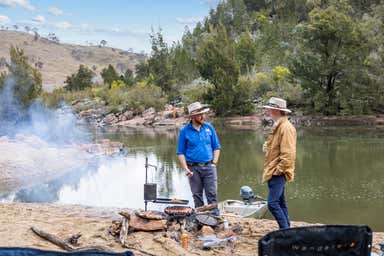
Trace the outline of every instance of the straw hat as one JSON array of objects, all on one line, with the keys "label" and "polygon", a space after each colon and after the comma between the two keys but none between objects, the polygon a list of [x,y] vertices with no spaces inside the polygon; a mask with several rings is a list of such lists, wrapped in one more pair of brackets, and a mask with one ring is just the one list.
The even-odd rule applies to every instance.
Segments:
[{"label": "straw hat", "polygon": [[287,108],[287,104],[286,100],[279,98],[275,97],[271,97],[266,105],[263,106],[263,108],[270,109],[274,109],[282,111],[289,113],[293,112]]},{"label": "straw hat", "polygon": [[210,109],[203,105],[199,102],[194,102],[188,106],[188,111],[190,116],[191,116],[204,113],[209,112]]}]

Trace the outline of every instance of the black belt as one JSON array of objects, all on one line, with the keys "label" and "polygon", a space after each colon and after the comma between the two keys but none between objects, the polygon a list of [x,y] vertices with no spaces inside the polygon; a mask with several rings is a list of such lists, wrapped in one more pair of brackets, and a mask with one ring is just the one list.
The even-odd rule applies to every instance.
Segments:
[{"label": "black belt", "polygon": [[195,166],[207,166],[211,165],[211,162],[205,162],[199,163],[187,162],[187,166],[192,166],[190,167]]}]

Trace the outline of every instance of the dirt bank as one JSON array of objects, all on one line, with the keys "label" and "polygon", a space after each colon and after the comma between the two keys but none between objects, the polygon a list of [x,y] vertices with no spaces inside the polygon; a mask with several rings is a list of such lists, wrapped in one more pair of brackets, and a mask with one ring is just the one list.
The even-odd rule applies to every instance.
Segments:
[{"label": "dirt bank", "polygon": [[[123,251],[124,249],[116,239],[108,232],[109,228],[114,220],[120,220],[120,216],[117,214],[120,209],[83,207],[79,206],[39,204],[10,203],[12,204],[0,204],[0,246],[16,246],[31,247],[43,249],[60,250],[57,246],[36,236],[29,228],[34,226],[65,239],[81,231],[82,236],[79,240],[80,246],[105,246],[114,251]],[[273,230],[277,229],[275,222],[270,220],[242,219],[229,219],[231,224],[239,224],[243,229],[239,239],[232,248],[209,250],[191,249],[185,250],[176,242],[171,239],[164,237],[162,232],[137,232],[130,234],[127,241],[130,246],[149,252],[154,255],[257,255],[257,242],[260,237]],[[379,252],[378,243],[384,243],[384,233],[374,233],[374,251]],[[293,226],[300,226],[309,225],[308,223],[300,222],[293,222]],[[134,251],[135,255],[146,255],[136,251]]]}]

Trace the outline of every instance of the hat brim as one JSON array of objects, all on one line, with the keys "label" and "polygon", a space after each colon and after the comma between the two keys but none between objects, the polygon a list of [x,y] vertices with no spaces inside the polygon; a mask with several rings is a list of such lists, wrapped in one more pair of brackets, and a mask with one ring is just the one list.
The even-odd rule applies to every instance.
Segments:
[{"label": "hat brim", "polygon": [[188,115],[191,116],[192,116],[205,113],[209,112],[211,110],[208,108],[204,108],[202,109],[197,111],[190,114]]},{"label": "hat brim", "polygon": [[292,111],[288,109],[278,108],[266,105],[262,106],[262,108],[269,109],[273,109],[283,111],[289,113],[293,112]]}]

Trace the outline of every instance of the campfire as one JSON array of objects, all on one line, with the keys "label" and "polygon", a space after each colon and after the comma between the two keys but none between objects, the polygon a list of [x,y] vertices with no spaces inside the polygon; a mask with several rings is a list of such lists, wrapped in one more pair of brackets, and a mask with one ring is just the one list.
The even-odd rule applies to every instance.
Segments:
[{"label": "campfire", "polygon": [[[109,231],[113,235],[118,237],[123,246],[127,247],[125,243],[129,234],[139,231],[152,232],[163,232],[164,237],[172,239],[178,242],[184,249],[189,245],[206,249],[210,248],[227,246],[233,244],[240,232],[239,227],[233,227],[229,228],[227,221],[223,218],[214,214],[218,208],[217,204],[206,205],[195,209],[188,206],[188,200],[181,199],[157,198],[157,183],[148,183],[148,167],[153,167],[157,171],[157,166],[149,164],[146,157],[145,170],[144,199],[145,207],[145,211],[120,212],[119,214],[123,217],[121,222],[114,222]],[[147,211],[148,202],[158,204],[167,204],[168,206],[162,211]]]}]

